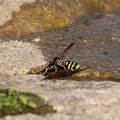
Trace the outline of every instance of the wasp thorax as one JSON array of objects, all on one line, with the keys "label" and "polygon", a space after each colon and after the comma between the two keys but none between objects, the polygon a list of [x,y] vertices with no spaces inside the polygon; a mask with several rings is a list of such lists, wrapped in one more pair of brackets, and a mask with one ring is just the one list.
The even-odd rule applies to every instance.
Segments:
[{"label": "wasp thorax", "polygon": [[55,71],[55,67],[53,63],[52,65],[51,61],[49,64],[45,66],[42,72],[45,76],[46,75],[50,73]]}]

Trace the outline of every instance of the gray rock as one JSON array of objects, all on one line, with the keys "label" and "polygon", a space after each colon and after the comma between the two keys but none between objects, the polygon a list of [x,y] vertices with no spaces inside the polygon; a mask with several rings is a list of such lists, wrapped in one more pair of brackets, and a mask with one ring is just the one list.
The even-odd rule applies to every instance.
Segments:
[{"label": "gray rock", "polygon": [[25,43],[20,41],[14,40],[15,41],[3,42],[0,44],[0,74],[1,76],[14,75],[24,74],[28,72],[30,69],[31,68],[35,66],[40,65],[46,64],[46,60],[45,62],[44,57],[41,51],[38,46],[31,43]]},{"label": "gray rock", "polygon": [[53,80],[47,80],[41,81],[41,80],[43,76],[35,75],[27,75],[23,76],[19,76],[1,79],[0,82],[1,86],[4,86],[1,88],[9,88],[16,89],[22,91],[32,92],[37,94],[43,97],[48,102],[54,106],[54,107],[57,111],[58,112],[53,114],[49,114],[46,116],[39,116],[31,114],[22,115],[14,116],[8,116],[2,119],[3,120],[20,120],[18,119],[25,120],[25,119],[32,120],[41,120],[41,119],[45,120],[49,119],[50,120],[62,120],[60,119],[69,120],[74,120],[72,119],[80,120],[84,119],[85,120],[102,120],[100,119],[107,120],[112,120],[114,119],[119,120],[120,106],[120,83],[116,82],[108,81],[103,81],[99,82],[95,81],[80,81],[58,80],[57,79],[55,83]]},{"label": "gray rock", "polygon": [[[77,42],[77,46],[73,48],[66,56],[66,58],[74,60],[81,63],[91,65],[94,69],[101,70],[119,70],[120,68],[120,15],[115,13],[112,14],[109,14],[98,19],[92,20],[84,24],[80,24],[78,23],[70,28],[68,28],[68,31],[62,30],[54,31],[47,33],[43,33],[33,34],[23,38],[20,38],[21,42],[17,41],[12,41],[2,42],[0,45],[0,60],[6,62],[0,62],[1,69],[1,74],[11,75],[15,75],[15,69],[21,67],[26,69],[21,72],[17,72],[20,74],[16,76],[2,77],[0,79],[0,88],[10,88],[22,91],[33,92],[43,97],[48,102],[53,105],[57,112],[58,113],[50,114],[43,116],[33,115],[32,113],[23,115],[11,116],[7,116],[0,119],[3,120],[56,120],[91,120],[120,120],[120,83],[108,80],[104,81],[98,81],[94,80],[88,81],[86,78],[86,81],[77,81],[57,79],[53,80],[41,80],[45,77],[41,75],[23,75],[32,67],[46,63],[43,56],[46,56],[49,60],[62,50],[64,46],[74,40]],[[40,49],[32,43],[27,43],[39,37],[43,41],[38,41],[34,44],[40,45]],[[83,35],[83,40],[78,38]],[[24,60],[25,64],[21,64]],[[22,42],[23,41],[28,41],[26,42]],[[49,49],[52,48],[52,50]]]}]

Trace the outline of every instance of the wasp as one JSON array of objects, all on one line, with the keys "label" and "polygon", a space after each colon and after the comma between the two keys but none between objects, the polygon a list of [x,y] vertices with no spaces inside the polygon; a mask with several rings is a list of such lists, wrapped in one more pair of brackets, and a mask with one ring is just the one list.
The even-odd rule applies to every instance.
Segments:
[{"label": "wasp", "polygon": [[45,75],[45,78],[49,79],[48,78],[64,77],[70,75],[71,75],[78,72],[86,69],[90,67],[86,66],[83,66],[78,63],[77,63],[73,61],[68,60],[61,62],[59,60],[64,57],[65,52],[71,48],[75,43],[76,42],[71,42],[73,43],[70,43],[58,57],[54,57],[52,61],[51,60],[47,66],[45,66],[45,67],[42,71],[43,75]]}]

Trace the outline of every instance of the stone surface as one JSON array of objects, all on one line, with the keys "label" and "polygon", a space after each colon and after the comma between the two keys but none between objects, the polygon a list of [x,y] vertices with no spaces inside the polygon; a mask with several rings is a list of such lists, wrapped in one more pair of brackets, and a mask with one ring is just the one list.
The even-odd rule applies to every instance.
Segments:
[{"label": "stone surface", "polygon": [[[32,92],[37,94],[41,96],[52,105],[58,112],[53,114],[49,114],[45,116],[41,116],[30,114],[14,116],[8,116],[0,119],[3,120],[42,120],[62,120],[60,119],[69,120],[74,120],[72,119],[81,120],[114,120],[112,119],[119,120],[120,108],[120,87],[119,82],[114,82],[110,80],[98,81],[94,79],[90,81],[87,78],[83,81],[74,81],[66,79],[42,80],[45,77],[41,75],[22,75],[28,71],[30,67],[34,67],[43,63],[46,63],[43,56],[48,59],[48,61],[58,53],[61,52],[66,45],[67,44],[74,40],[77,42],[76,47],[74,46],[65,56],[66,59],[70,59],[79,62],[79,63],[91,65],[91,67],[97,70],[102,71],[108,71],[119,70],[120,62],[119,64],[120,37],[120,28],[119,24],[120,18],[118,13],[112,13],[98,19],[89,21],[84,24],[79,23],[69,28],[63,30],[46,33],[41,33],[29,35],[14,41],[9,39],[6,41],[2,40],[0,45],[1,55],[1,59],[6,62],[1,62],[1,66],[6,65],[9,67],[2,67],[0,72],[5,73],[6,69],[8,73],[13,75],[16,71],[10,68],[19,68],[19,65],[26,70],[21,72],[18,71],[19,75],[15,76],[3,77],[1,75],[0,82],[0,89],[10,88],[26,92]],[[26,64],[22,65],[22,61],[27,61]],[[79,39],[81,35],[84,39]],[[35,40],[39,38],[39,40]]]},{"label": "stone surface", "polygon": [[[26,37],[20,39],[20,40],[30,41],[36,37],[37,36],[41,36],[39,37],[43,40],[42,45],[40,41],[36,44],[40,44],[42,51],[44,55],[48,60],[48,61],[55,56],[59,55],[67,45],[74,41],[75,42],[76,42],[74,46],[66,53],[64,58],[62,59],[65,60],[72,60],[79,63],[84,65],[88,65],[94,69],[97,70],[103,71],[120,70],[120,51],[120,24],[120,12],[116,13],[108,14],[99,18],[95,19],[90,18],[89,20],[84,23],[80,21],[78,22],[74,25],[69,28],[63,29],[65,30],[54,31],[47,33],[32,34],[28,36],[29,40],[28,39],[26,40]],[[82,35],[82,40],[81,38]]]},{"label": "stone surface", "polygon": [[[76,22],[70,27],[60,30],[32,34],[16,39],[9,38],[0,40],[0,77],[0,89],[10,88],[26,92],[32,92],[37,94],[43,97],[47,101],[54,106],[58,113],[50,114],[43,116],[33,115],[32,113],[28,114],[21,115],[15,116],[7,116],[0,119],[1,120],[57,120],[94,120],[120,120],[120,82],[116,82],[109,80],[99,81],[95,78],[90,81],[87,78],[82,81],[75,81],[66,79],[42,80],[45,77],[41,75],[25,75],[26,72],[30,70],[30,68],[45,64],[47,59],[48,63],[54,56],[58,55],[70,42],[75,41],[76,43],[74,47],[65,54],[65,59],[73,60],[81,64],[89,65],[93,69],[99,71],[109,71],[120,70],[120,15],[119,11],[111,13],[96,18],[96,16],[89,17],[86,19],[81,19]],[[108,5],[106,8],[110,10]],[[95,1],[93,0],[93,4]]]},{"label": "stone surface", "polygon": [[41,119],[45,120],[49,119],[50,120],[61,120],[61,118],[65,120],[71,120],[75,119],[80,120],[84,119],[85,120],[99,120],[101,119],[106,120],[110,120],[114,119],[119,120],[120,106],[120,82],[104,81],[99,82],[95,81],[85,81],[77,82],[79,81],[60,80],[56,80],[56,82],[49,80],[41,81],[42,76],[31,75],[33,76],[27,75],[29,76],[19,76],[3,79],[0,80],[1,87],[4,88],[10,88],[19,90],[32,92],[42,96],[47,101],[54,106],[54,107],[57,111],[57,113],[52,114],[48,114],[48,115],[43,117],[30,114],[25,115],[11,116],[3,118],[2,120],[17,120],[21,119],[23,120],[27,119],[31,120],[35,119],[36,120],[41,120]]},{"label": "stone surface", "polygon": [[41,51],[37,45],[33,45],[32,43],[26,43],[19,41],[15,40],[17,41],[2,42],[0,45],[0,74],[1,76],[14,75],[23,74],[27,73],[30,69],[31,68],[38,65],[42,65],[46,63],[46,60],[45,62],[44,57]]},{"label": "stone surface", "polygon": [[16,1],[12,0],[0,0],[0,25],[3,25],[4,23],[12,18],[12,13],[16,11],[19,11],[19,7],[24,4],[27,3],[29,3],[34,1],[36,0],[14,0]]},{"label": "stone surface", "polygon": [[33,3],[27,4],[22,5],[19,12],[14,12],[13,16],[12,14],[12,18],[10,21],[6,22],[6,24],[0,28],[0,36],[8,37],[11,36],[21,36],[27,34],[43,31],[47,31],[63,28],[69,25],[73,22],[72,18],[74,18],[85,13],[85,10],[81,8],[85,7],[80,3],[82,2],[78,1],[75,1],[75,2],[72,0],[69,2],[65,0],[59,1],[61,2],[48,0],[43,1],[39,0],[37,0]]},{"label": "stone surface", "polygon": [[[80,0],[60,0],[62,1],[54,0],[35,0],[37,1],[31,0],[28,1],[24,0],[18,0],[14,2],[11,1],[13,0],[3,0],[5,1],[1,1],[0,12],[1,13],[0,16],[1,17],[0,24],[1,26],[4,22],[5,24],[2,26],[0,28],[0,37],[17,37],[32,33],[48,31],[50,31],[67,27],[69,26],[78,20],[82,17],[86,17],[90,15],[91,16],[97,14],[96,16],[100,16],[104,14],[109,13],[113,11],[118,11],[120,8],[120,1],[118,0],[110,0],[106,2],[106,0]],[[6,20],[10,20],[6,22],[5,22]]]}]

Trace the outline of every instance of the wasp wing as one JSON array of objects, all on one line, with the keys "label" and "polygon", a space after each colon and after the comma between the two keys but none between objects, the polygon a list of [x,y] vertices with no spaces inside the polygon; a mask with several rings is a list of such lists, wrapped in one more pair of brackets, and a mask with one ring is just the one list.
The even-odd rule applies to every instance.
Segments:
[{"label": "wasp wing", "polygon": [[73,42],[69,44],[60,55],[59,58],[63,57],[63,56],[67,50],[68,50],[76,43],[74,42]]}]

